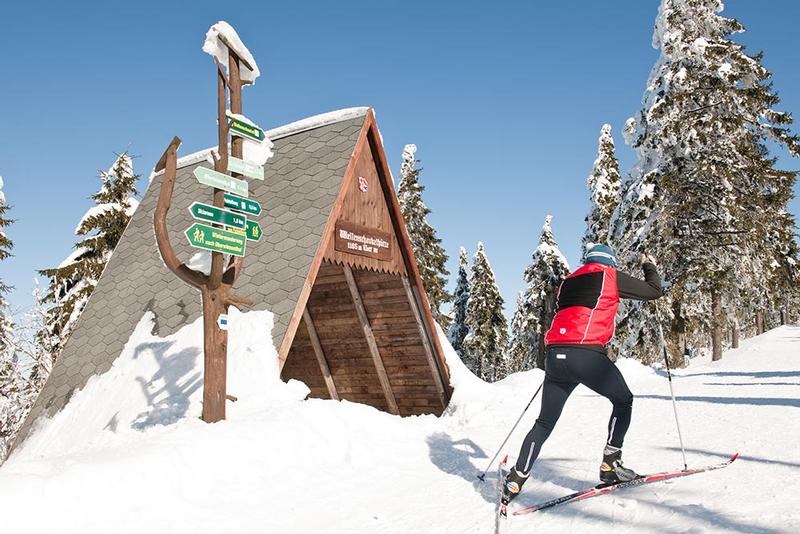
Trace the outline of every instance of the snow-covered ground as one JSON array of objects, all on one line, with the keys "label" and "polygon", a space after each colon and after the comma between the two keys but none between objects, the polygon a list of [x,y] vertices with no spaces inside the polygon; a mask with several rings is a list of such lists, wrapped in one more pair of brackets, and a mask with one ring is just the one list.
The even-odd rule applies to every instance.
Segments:
[{"label": "snow-covered ground", "polygon": [[[150,335],[152,317],[146,314],[119,360],[107,374],[93,378],[59,415],[45,424],[0,470],[0,532],[119,533],[135,532],[216,533],[465,533],[494,531],[495,471],[480,485],[476,478],[542,379],[541,371],[522,372],[491,386],[476,380],[449,354],[456,392],[448,415],[399,418],[350,402],[301,400],[306,390],[302,383],[280,383],[268,334],[272,319],[268,312],[231,313],[230,392],[241,400],[229,404],[227,421],[209,426],[199,421],[202,363],[199,321],[164,339]],[[738,450],[742,457],[728,469],[625,491],[541,513],[510,518],[512,532],[800,532],[800,428],[800,328],[785,326],[744,342],[742,348],[726,352],[721,362],[694,361],[674,379],[689,466],[720,462]],[[576,389],[518,502],[526,505],[587,486],[596,479],[610,405],[583,387]],[[666,376],[629,360],[619,364],[636,396],[633,421],[625,446],[626,463],[642,472],[678,467],[682,465]],[[539,409],[536,401],[506,450],[513,456]]]}]

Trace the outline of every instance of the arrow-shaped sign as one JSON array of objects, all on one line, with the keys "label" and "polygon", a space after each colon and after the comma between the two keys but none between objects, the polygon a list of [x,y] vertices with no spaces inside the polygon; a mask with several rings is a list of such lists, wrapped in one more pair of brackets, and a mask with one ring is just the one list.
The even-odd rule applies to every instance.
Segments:
[{"label": "arrow-shaped sign", "polygon": [[258,202],[248,199],[228,194],[224,194],[224,205],[226,208],[257,216],[261,213],[262,209]]},{"label": "arrow-shaped sign", "polygon": [[232,156],[228,156],[228,171],[239,173],[251,178],[262,180],[264,180],[264,167],[253,162],[236,158]]},{"label": "arrow-shaped sign", "polygon": [[259,241],[263,233],[262,229],[259,224],[254,221],[246,220],[246,226],[247,226],[246,230],[240,230],[232,228],[230,231],[238,235],[245,236],[247,240],[254,241]]},{"label": "arrow-shaped sign", "polygon": [[184,232],[191,246],[207,250],[229,254],[236,256],[244,256],[246,241],[245,237],[232,232],[216,228],[199,223],[195,223]]},{"label": "arrow-shaped sign", "polygon": [[248,196],[248,185],[246,181],[237,179],[233,177],[226,175],[205,167],[196,167],[193,172],[197,180],[202,184],[207,185],[233,193],[244,197]]},{"label": "arrow-shaped sign", "polygon": [[235,228],[245,229],[247,220],[244,215],[236,213],[213,206],[197,202],[193,202],[189,208],[194,218],[205,221],[216,223]]},{"label": "arrow-shaped sign", "polygon": [[266,137],[264,131],[246,118],[241,115],[234,116],[229,110],[226,110],[227,117],[230,122],[230,130],[232,134],[259,142],[263,142]]}]

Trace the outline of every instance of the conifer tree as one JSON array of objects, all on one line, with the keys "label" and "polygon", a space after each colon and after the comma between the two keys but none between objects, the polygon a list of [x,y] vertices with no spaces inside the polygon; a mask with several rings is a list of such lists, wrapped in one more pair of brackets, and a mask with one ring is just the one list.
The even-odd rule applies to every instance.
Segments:
[{"label": "conifer tree", "polygon": [[[0,463],[5,458],[12,439],[23,418],[25,409],[24,394],[24,378],[22,374],[16,352],[17,341],[14,332],[14,325],[6,298],[7,293],[11,288],[0,279]],[[3,180],[0,176],[0,263],[12,255],[13,244],[4,231],[13,221],[6,217],[10,207],[6,202],[3,190]]]},{"label": "conifer tree", "polygon": [[551,226],[552,216],[548,215],[541,230],[539,244],[533,253],[531,262],[524,272],[524,277],[527,287],[518,297],[516,311],[513,317],[511,327],[510,362],[511,372],[526,370],[535,367],[544,368],[544,335],[552,322],[556,309],[556,296],[561,283],[569,274],[569,265],[559,248],[553,235]]},{"label": "conifer tree", "polygon": [[469,332],[469,328],[466,323],[467,309],[467,305],[470,293],[470,283],[468,275],[468,263],[467,252],[464,247],[460,247],[459,252],[459,267],[454,295],[453,312],[453,319],[448,332],[448,337],[453,348],[468,368],[474,372],[476,368],[475,362],[470,359],[468,354],[463,347],[464,340]]},{"label": "conifer tree", "polygon": [[588,244],[593,243],[609,244],[609,233],[612,216],[619,204],[620,198],[620,178],[619,163],[616,157],[614,142],[609,124],[604,124],[601,129],[598,145],[598,153],[593,165],[592,171],[587,181],[590,201],[590,209],[586,219],[586,231],[582,240],[582,247],[584,259]]},{"label": "conifer tree", "polygon": [[409,144],[404,147],[400,181],[397,194],[399,202],[424,287],[428,297],[434,318],[446,331],[449,327],[449,317],[439,309],[453,298],[445,289],[446,278],[449,274],[445,266],[448,258],[434,229],[427,221],[426,216],[432,212],[421,199],[424,188],[418,180],[422,169],[417,167],[419,161],[415,157],[417,145]]},{"label": "conifer tree", "polygon": [[51,279],[42,302],[50,305],[45,326],[37,336],[42,346],[51,347],[53,361],[58,356],[99,279],[138,204],[134,196],[137,192],[135,185],[138,176],[133,173],[132,158],[124,151],[108,171],[100,173],[101,188],[90,197],[96,204],[87,211],[75,229],[75,234],[83,238],[74,245],[75,250],[57,267],[38,271]]},{"label": "conifer tree", "polygon": [[[10,351],[13,344],[13,324],[6,299],[7,294],[11,288],[0,277],[0,353],[6,351]],[[8,237],[5,230],[13,221],[7,218],[7,213],[11,207],[6,202],[4,193],[2,191],[4,184],[2,176],[0,176],[0,262],[4,261],[12,255],[13,243]]]},{"label": "conifer tree", "polygon": [[501,379],[508,374],[507,346],[508,340],[508,324],[503,311],[504,302],[497,285],[495,275],[486,256],[483,243],[479,241],[477,250],[473,258],[469,299],[467,305],[466,323],[470,331],[464,341],[464,349],[475,364],[473,371],[479,378],[491,382]]},{"label": "conifer tree", "polygon": [[[637,251],[657,254],[666,279],[673,283],[667,298],[658,301],[659,315],[666,318],[670,349],[677,356],[685,345],[705,349],[711,342],[714,359],[721,356],[723,326],[727,319],[723,310],[736,310],[745,299],[760,307],[769,296],[761,294],[768,281],[771,258],[764,246],[769,232],[793,223],[777,219],[768,207],[776,189],[783,191],[794,184],[795,174],[775,169],[775,160],[769,157],[766,143],[768,138],[787,147],[794,156],[800,154],[800,139],[790,133],[791,115],[773,110],[779,101],[769,82],[772,74],[761,65],[761,55],[747,56],[743,46],[728,39],[731,35],[745,30],[738,21],[718,15],[724,4],[719,0],[662,0],[652,44],[662,52],[651,74],[641,113],[626,124],[626,139],[637,150],[638,162],[623,187],[625,194],[613,224],[614,239],[622,260],[635,259]],[[659,358],[653,305],[635,304],[629,307],[625,350],[634,351],[644,360]]]}]

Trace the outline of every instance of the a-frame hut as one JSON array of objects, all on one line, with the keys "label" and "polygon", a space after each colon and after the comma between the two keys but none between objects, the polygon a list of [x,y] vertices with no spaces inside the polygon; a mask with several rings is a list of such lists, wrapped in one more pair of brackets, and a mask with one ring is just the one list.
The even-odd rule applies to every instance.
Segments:
[{"label": "a-frame hut", "polygon": [[[373,111],[367,108],[353,108],[312,117],[266,132],[274,144],[274,156],[265,164],[265,181],[251,180],[250,197],[261,203],[264,211],[258,219],[265,233],[260,241],[248,243],[244,273],[236,285],[237,293],[254,299],[253,309],[270,309],[274,314],[273,340],[279,352],[283,379],[300,379],[309,386],[314,397],[342,399],[365,403],[398,415],[442,413],[450,398],[449,374],[400,211]],[[108,371],[145,311],[156,314],[156,335],[167,336],[200,316],[200,294],[179,280],[163,264],[154,241],[152,219],[163,174],[155,174],[143,198],[16,441],[21,443],[38,417],[57,413],[91,376]],[[189,259],[193,252],[181,232],[193,223],[188,206],[209,196],[208,188],[196,182],[191,171],[198,166],[209,166],[209,150],[180,159],[174,196],[168,217],[171,239],[180,257]]]}]

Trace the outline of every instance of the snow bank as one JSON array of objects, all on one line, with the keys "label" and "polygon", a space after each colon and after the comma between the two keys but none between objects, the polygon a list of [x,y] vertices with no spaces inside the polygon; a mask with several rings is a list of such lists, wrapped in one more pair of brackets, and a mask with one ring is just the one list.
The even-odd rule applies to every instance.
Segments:
[{"label": "snow bank", "polygon": [[[145,312],[120,355],[106,373],[91,377],[84,388],[74,394],[65,407],[51,419],[40,421],[15,456],[18,460],[68,454],[88,449],[97,449],[113,445],[138,434],[177,424],[193,424],[202,413],[203,345],[202,317],[170,336],[162,338],[152,334],[156,319],[152,312]],[[229,403],[228,409],[233,419],[242,408],[262,407],[269,401],[305,398],[307,388],[300,383],[282,384],[277,369],[277,354],[272,344],[271,334],[273,315],[266,311],[243,313],[231,307],[229,314],[228,392],[241,400],[236,403]]]},{"label": "snow bank", "polygon": [[208,30],[202,50],[216,58],[221,63],[227,74],[229,61],[228,54],[228,47],[218,38],[221,34],[229,43],[236,54],[253,68],[252,70],[243,64],[240,65],[240,76],[242,80],[250,82],[254,84],[260,73],[259,69],[253,56],[241,40],[237,33],[230,24],[224,21],[219,21]]}]

